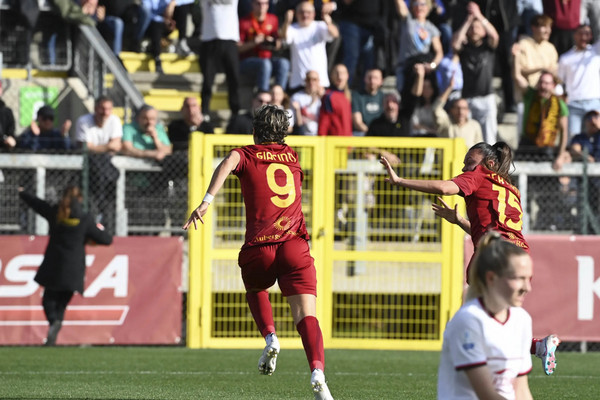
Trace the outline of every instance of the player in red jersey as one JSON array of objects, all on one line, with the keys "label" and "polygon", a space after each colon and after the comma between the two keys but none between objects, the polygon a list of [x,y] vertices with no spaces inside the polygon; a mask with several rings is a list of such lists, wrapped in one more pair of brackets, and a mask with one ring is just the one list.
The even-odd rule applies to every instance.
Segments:
[{"label": "player in red jersey", "polygon": [[[493,230],[498,232],[507,240],[529,252],[529,247],[521,232],[523,211],[521,207],[519,190],[510,183],[509,171],[513,161],[512,152],[509,146],[503,142],[490,145],[484,142],[480,142],[469,149],[464,159],[463,173],[450,180],[416,180],[399,178],[388,161],[382,156],[381,163],[386,167],[389,177],[385,179],[392,184],[426,193],[442,195],[459,195],[465,198],[468,220],[458,214],[457,207],[451,208],[440,198],[442,205],[432,204],[435,214],[461,227],[466,233],[470,234],[475,248],[484,233]],[[531,352],[542,359],[544,370],[547,375],[552,374],[556,365],[555,352],[560,340],[556,335],[550,335],[543,339],[533,339]],[[467,278],[469,274],[467,266]]]},{"label": "player in red jersey", "polygon": [[308,243],[309,236],[307,232],[301,206],[301,188],[303,175],[296,152],[284,143],[289,121],[286,111],[272,105],[265,105],[256,112],[253,121],[254,145],[233,149],[215,170],[203,201],[192,213],[182,229],[187,229],[198,220],[202,222],[210,204],[230,173],[239,177],[246,210],[246,237],[238,258],[248,304],[260,332],[265,339],[266,345],[259,360],[258,369],[262,374],[271,375],[275,369],[280,346],[276,335],[271,305],[267,290],[277,281],[290,306],[294,322],[301,338],[312,374],[311,379],[315,399],[333,399],[324,378],[324,351],[322,334],[316,315],[316,272],[313,259],[310,254]]}]

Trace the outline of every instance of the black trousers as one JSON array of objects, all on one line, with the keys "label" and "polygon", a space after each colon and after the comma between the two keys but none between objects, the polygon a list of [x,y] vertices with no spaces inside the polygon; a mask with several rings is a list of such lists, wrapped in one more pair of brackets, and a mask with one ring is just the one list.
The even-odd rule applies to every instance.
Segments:
[{"label": "black trousers", "polygon": [[47,320],[51,324],[55,321],[63,321],[66,308],[74,293],[73,291],[63,290],[57,290],[45,288],[42,303]]},{"label": "black trousers", "polygon": [[203,114],[208,114],[210,109],[210,103],[212,95],[212,88],[215,76],[220,70],[225,70],[228,92],[228,99],[229,107],[233,115],[237,115],[240,109],[239,98],[239,83],[240,79],[239,64],[239,55],[236,42],[231,40],[220,40],[216,40],[206,41],[201,43],[199,63],[203,77],[201,92],[201,109]]}]

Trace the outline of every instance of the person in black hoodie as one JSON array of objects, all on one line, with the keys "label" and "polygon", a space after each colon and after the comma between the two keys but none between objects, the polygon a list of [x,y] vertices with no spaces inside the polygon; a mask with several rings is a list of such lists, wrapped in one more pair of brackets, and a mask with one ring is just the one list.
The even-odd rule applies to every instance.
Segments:
[{"label": "person in black hoodie", "polygon": [[112,236],[103,230],[101,225],[96,225],[93,216],[82,211],[82,196],[80,188],[75,186],[70,186],[65,189],[59,204],[53,206],[45,201],[23,191],[23,188],[19,188],[19,196],[29,206],[48,221],[49,227],[49,240],[42,262],[34,279],[38,283],[45,288],[42,303],[49,327],[46,343],[47,347],[55,345],[58,333],[61,328],[65,310],[75,291],[83,295],[85,270],[85,246],[90,240],[97,244],[110,245],[112,241]]}]

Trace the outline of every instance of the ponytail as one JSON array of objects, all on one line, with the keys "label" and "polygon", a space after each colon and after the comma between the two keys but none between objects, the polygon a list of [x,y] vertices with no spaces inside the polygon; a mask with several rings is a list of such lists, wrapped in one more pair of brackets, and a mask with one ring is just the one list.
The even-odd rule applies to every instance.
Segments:
[{"label": "ponytail", "polygon": [[62,221],[70,217],[71,211],[71,204],[73,200],[79,201],[83,198],[79,187],[75,186],[69,186],[64,190],[63,195],[58,204],[57,221],[58,222]]},{"label": "ponytail", "polygon": [[[510,169],[513,164],[513,157],[511,148],[509,147],[507,143],[501,141],[492,145],[482,142],[476,144],[469,149],[469,151],[474,150],[479,151],[483,156],[482,164],[488,169],[496,173],[508,182],[511,183],[510,174]],[[493,160],[493,164],[489,162]]]}]

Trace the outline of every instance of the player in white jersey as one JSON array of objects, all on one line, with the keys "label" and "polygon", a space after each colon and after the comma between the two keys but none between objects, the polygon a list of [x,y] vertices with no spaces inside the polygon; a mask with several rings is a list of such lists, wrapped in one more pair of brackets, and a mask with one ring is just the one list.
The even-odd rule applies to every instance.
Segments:
[{"label": "player in white jersey", "polygon": [[530,316],[521,306],[525,296],[531,290],[532,264],[530,256],[525,250],[505,240],[497,232],[490,232],[481,239],[469,273],[470,284],[467,295],[467,300],[447,325],[444,335],[442,351],[438,374],[438,399],[505,399],[528,400],[532,399],[527,376],[532,367],[530,348],[532,337],[532,321]]}]

